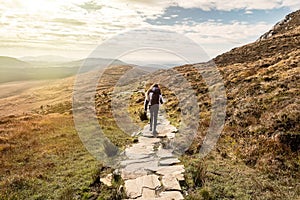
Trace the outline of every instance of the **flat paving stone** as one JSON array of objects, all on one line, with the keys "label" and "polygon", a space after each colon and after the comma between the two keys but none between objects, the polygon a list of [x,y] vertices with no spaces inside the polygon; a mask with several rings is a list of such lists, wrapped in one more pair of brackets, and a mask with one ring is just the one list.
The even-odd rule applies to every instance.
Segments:
[{"label": "flat paving stone", "polygon": [[[153,153],[149,154],[130,154],[130,152],[127,156],[128,160],[132,160],[143,159],[147,159],[148,158],[153,157]],[[123,161],[125,161],[124,159]]]},{"label": "flat paving stone", "polygon": [[169,158],[173,158],[176,157],[172,154],[171,150],[167,149],[162,149],[164,148],[159,147],[156,153],[157,156],[161,159]]},{"label": "flat paving stone", "polygon": [[163,176],[162,179],[162,183],[164,187],[165,190],[176,190],[181,191],[181,187],[176,177],[175,177],[171,175],[165,175],[167,176]]},{"label": "flat paving stone", "polygon": [[149,168],[152,169],[150,168],[157,167],[158,165],[158,161],[156,160],[151,160],[151,161],[139,163],[134,163],[127,165],[124,169],[124,170],[129,171],[134,171],[143,169],[146,170]]},{"label": "flat paving stone", "polygon": [[184,171],[184,166],[182,165],[175,165],[171,166],[161,166],[157,168],[156,173],[164,176],[171,175],[175,177],[177,178],[175,179],[182,181],[180,180],[184,180],[184,178],[183,174],[185,170]]},{"label": "flat paving stone", "polygon": [[184,198],[182,194],[180,193],[182,192],[176,191],[164,191],[166,192],[162,192],[160,195],[160,197],[165,198],[171,200],[183,200]]},{"label": "flat paving stone", "polygon": [[151,174],[153,175],[149,175],[145,176],[139,178],[142,180],[143,180],[143,187],[149,188],[150,189],[154,189],[160,186],[161,184],[159,180],[159,176],[155,175]]},{"label": "flat paving stone", "polygon": [[171,139],[175,138],[175,133],[171,132],[169,132],[168,134],[167,132],[167,136],[170,140]]},{"label": "flat paving stone", "polygon": [[139,177],[147,175],[149,173],[146,170],[142,169],[137,170],[133,171],[127,171],[123,169],[121,171],[121,176],[123,179],[124,180],[134,179]]},{"label": "flat paving stone", "polygon": [[160,142],[160,139],[156,138],[149,138],[141,136],[142,137],[137,138],[139,139],[139,143],[143,143],[141,144],[146,145],[158,143]]},{"label": "flat paving stone", "polygon": [[155,153],[153,149],[152,145],[147,146],[143,145],[138,145],[131,147],[125,150],[125,156],[129,158],[130,159],[138,159],[145,158],[149,157]]},{"label": "flat paving stone", "polygon": [[155,190],[154,189],[144,188],[142,190],[142,197],[140,198],[145,199],[151,199],[152,197],[152,199],[156,197]]},{"label": "flat paving stone", "polygon": [[[148,175],[140,177],[139,177],[135,179],[126,180],[125,183],[126,193],[129,198],[136,198],[142,196],[143,189],[146,188],[151,189],[153,190],[161,185],[159,179],[158,179],[159,177],[155,175]],[[145,190],[148,196],[149,195],[150,195],[148,190]]]},{"label": "flat paving stone", "polygon": [[125,183],[126,195],[130,198],[136,198],[142,196],[142,190],[143,186],[141,180],[137,178],[137,179],[126,180]]},{"label": "flat paving stone", "polygon": [[138,159],[132,159],[124,160],[120,162],[120,165],[126,167],[127,165],[141,163],[148,162],[156,160],[158,160],[152,156],[150,157],[149,157]]},{"label": "flat paving stone", "polygon": [[156,138],[156,135],[153,135],[153,133],[149,131],[148,132],[144,132],[142,135],[144,136],[142,137],[152,138]]},{"label": "flat paving stone", "polygon": [[158,126],[157,131],[160,131],[161,133],[176,132],[177,132],[177,128],[171,125],[167,125],[163,126],[159,127]]},{"label": "flat paving stone", "polygon": [[161,166],[166,166],[173,165],[181,162],[180,161],[180,160],[176,158],[169,158],[161,160],[159,162],[160,167]]}]

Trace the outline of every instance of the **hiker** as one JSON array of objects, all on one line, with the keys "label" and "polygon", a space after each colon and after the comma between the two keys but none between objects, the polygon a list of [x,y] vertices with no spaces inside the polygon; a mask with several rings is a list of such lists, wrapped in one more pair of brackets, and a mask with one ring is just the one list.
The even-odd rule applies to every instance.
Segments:
[{"label": "hiker", "polygon": [[154,84],[154,85],[150,87],[148,91],[146,93],[146,97],[144,103],[144,108],[145,112],[147,112],[147,108],[149,104],[150,116],[150,130],[154,136],[158,134],[156,130],[157,125],[157,121],[159,106],[159,104],[163,104],[163,100],[162,96],[161,91],[158,84]]}]

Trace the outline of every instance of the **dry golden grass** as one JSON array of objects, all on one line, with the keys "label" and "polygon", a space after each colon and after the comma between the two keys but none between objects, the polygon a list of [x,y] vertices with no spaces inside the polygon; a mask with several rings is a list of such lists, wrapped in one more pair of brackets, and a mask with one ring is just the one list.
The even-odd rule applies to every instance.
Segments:
[{"label": "dry golden grass", "polygon": [[[1,98],[0,139],[0,199],[88,199],[92,197],[96,198],[109,199],[122,195],[116,192],[120,183],[116,181],[111,189],[99,183],[99,178],[100,174],[112,171],[102,167],[101,161],[95,160],[86,150],[76,132],[72,116],[72,110],[71,99],[74,77],[53,81],[43,81],[36,84],[32,82],[22,82],[2,85],[2,88],[10,89],[14,87],[17,91]],[[116,125],[109,110],[110,105],[105,99],[101,99],[99,110],[99,123],[105,133],[113,143],[122,148],[127,144],[132,143],[132,138],[120,130]],[[111,85],[107,85],[101,89],[112,89]],[[115,79],[113,76],[106,76],[113,79],[109,79],[107,83]],[[27,90],[19,92],[22,88]]]},{"label": "dry golden grass", "polygon": [[0,85],[1,90],[0,105],[0,116],[15,115],[22,115],[28,113],[32,113],[33,111],[41,108],[41,106],[45,109],[50,106],[60,103],[67,102],[71,102],[71,98],[73,87],[74,77],[64,79],[58,80],[28,81],[18,82],[5,83]]},{"label": "dry golden grass", "polygon": [[52,114],[48,115],[29,115],[17,117],[7,117],[1,118],[1,123],[0,127],[1,133],[1,163],[0,172],[1,176],[0,183],[0,199],[58,199],[64,196],[66,190],[69,190],[71,196],[80,195],[81,188],[88,187],[93,180],[92,178],[100,164],[85,150],[74,128],[72,117],[70,115]]}]

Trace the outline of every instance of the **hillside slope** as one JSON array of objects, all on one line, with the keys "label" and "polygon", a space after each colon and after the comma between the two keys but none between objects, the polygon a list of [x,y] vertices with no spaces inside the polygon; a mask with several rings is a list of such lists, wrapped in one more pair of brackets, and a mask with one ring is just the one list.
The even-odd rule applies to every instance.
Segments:
[{"label": "hillside slope", "polygon": [[[197,155],[209,125],[211,114],[211,101],[208,88],[198,70],[198,65],[187,65],[173,68],[187,79],[197,94],[200,116],[198,134],[190,148],[183,157],[186,162],[186,167],[192,169],[186,173],[192,179],[188,189],[191,199],[199,199],[205,192],[213,198],[258,199],[300,199],[300,187],[298,183],[300,175],[300,64],[300,22],[300,11],[296,11],[288,16],[282,23],[277,24],[271,32],[264,35],[258,41],[232,50],[213,59],[222,77],[226,90],[227,100],[226,119],[223,131],[216,148],[205,159],[200,161]],[[178,100],[167,88],[163,88],[164,94],[168,100],[166,108],[172,121],[177,125],[180,121],[180,114],[181,110],[178,106]],[[171,76],[171,70],[158,72],[147,78],[148,84],[154,81],[163,84],[167,81],[172,82],[175,76]],[[196,185],[199,178],[201,183]],[[203,63],[204,66],[212,63]]]}]

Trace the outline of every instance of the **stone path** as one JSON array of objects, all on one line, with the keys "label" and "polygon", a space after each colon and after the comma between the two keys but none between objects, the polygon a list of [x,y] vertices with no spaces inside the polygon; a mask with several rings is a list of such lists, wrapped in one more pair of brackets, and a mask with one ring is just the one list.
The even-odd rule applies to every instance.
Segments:
[{"label": "stone path", "polygon": [[179,164],[181,162],[172,153],[172,149],[168,149],[167,145],[163,145],[167,140],[175,137],[177,130],[174,126],[170,125],[169,121],[165,118],[160,111],[158,119],[158,126],[157,130],[159,134],[155,139],[149,130],[149,125],[146,125],[138,137],[138,142],[129,147],[125,151],[126,158],[121,163],[121,167],[120,171],[122,177],[125,182],[125,190],[129,199],[146,199],[150,200],[154,199],[167,200],[177,200],[184,199],[181,190],[180,181],[184,181],[183,171],[184,173],[184,166]]}]

